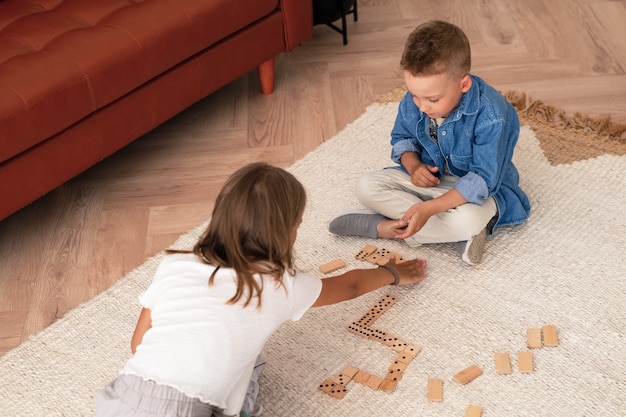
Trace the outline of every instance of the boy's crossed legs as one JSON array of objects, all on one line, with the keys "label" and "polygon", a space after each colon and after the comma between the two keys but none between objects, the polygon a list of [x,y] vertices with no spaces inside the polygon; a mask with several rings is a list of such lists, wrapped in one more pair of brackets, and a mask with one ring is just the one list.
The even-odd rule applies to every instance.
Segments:
[{"label": "boy's crossed legs", "polygon": [[[440,196],[452,188],[458,177],[452,176],[443,176],[438,186],[426,188],[413,185],[408,174],[398,169],[387,169],[369,173],[360,177],[357,183],[356,192],[358,199],[371,210],[354,210],[337,215],[329,223],[329,232],[340,235],[353,235],[374,238],[393,238],[396,233],[392,230],[398,226],[398,221],[412,205]],[[442,213],[432,216],[418,232],[404,241],[411,247],[416,247],[422,244],[435,243],[457,242],[463,261],[471,265],[478,264],[481,260],[489,222],[498,214],[494,199],[490,197],[481,205],[467,203]]]}]

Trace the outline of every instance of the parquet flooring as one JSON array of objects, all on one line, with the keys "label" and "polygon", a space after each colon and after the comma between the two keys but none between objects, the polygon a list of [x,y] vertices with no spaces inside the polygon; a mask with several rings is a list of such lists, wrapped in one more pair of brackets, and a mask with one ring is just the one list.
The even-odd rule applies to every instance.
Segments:
[{"label": "parquet flooring", "polygon": [[279,56],[276,63],[276,91],[271,96],[261,96],[254,72],[237,80],[54,191],[0,223],[0,355],[18,344],[30,335],[45,328],[73,308],[100,293],[141,263],[173,242],[180,235],[208,218],[217,192],[227,176],[243,164],[262,160],[285,168],[335,134],[361,114],[370,102],[403,83],[398,65],[405,38],[418,23],[433,18],[449,20],[461,26],[469,36],[473,50],[473,71],[502,91],[518,90],[565,110],[599,116],[610,114],[615,121],[626,122],[626,0],[483,0],[479,2],[460,0],[359,0],[359,22],[348,19],[349,44],[343,47],[340,35],[325,26],[316,26],[313,38],[289,54]]}]

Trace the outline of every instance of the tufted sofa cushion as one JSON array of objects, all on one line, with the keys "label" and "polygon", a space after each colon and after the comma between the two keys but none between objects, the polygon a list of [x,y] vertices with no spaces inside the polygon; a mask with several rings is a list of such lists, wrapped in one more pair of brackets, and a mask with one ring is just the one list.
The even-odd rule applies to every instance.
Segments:
[{"label": "tufted sofa cushion", "polygon": [[[277,8],[278,0],[187,0],[172,2],[165,0],[23,0],[3,2],[0,16],[0,163],[35,145],[40,141],[61,131],[82,118],[114,101],[149,80],[197,53],[210,44],[217,43],[235,31],[257,20]],[[16,141],[17,131],[21,139]]]}]

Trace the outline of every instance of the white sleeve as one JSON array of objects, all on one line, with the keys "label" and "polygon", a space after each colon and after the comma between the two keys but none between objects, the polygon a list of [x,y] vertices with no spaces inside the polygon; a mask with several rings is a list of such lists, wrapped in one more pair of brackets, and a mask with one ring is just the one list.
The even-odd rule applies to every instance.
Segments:
[{"label": "white sleeve", "polygon": [[290,277],[292,281],[292,287],[289,295],[291,302],[291,320],[296,321],[300,319],[303,315],[315,302],[321,293],[322,285],[321,279],[313,275],[307,273],[297,272],[294,277]]},{"label": "white sleeve", "polygon": [[142,307],[152,310],[158,293],[160,292],[160,285],[159,285],[162,274],[160,273],[163,267],[163,260],[159,265],[155,273],[149,286],[144,292],[140,294],[138,298],[140,303]]},{"label": "white sleeve", "polygon": [[164,287],[179,271],[176,269],[180,267],[180,262],[176,262],[176,261],[184,258],[188,254],[169,254],[163,258],[157,268],[150,284],[146,290],[138,296],[141,306],[152,310],[156,302],[157,297],[162,293]]}]

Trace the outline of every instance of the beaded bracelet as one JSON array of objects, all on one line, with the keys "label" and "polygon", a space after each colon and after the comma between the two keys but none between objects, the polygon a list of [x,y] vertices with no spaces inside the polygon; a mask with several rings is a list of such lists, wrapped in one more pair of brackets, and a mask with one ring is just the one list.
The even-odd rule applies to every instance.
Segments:
[{"label": "beaded bracelet", "polygon": [[379,268],[382,268],[381,267],[387,270],[393,274],[394,278],[395,278],[393,283],[390,285],[398,285],[400,281],[400,277],[398,273],[392,268],[386,265],[379,265]]}]

